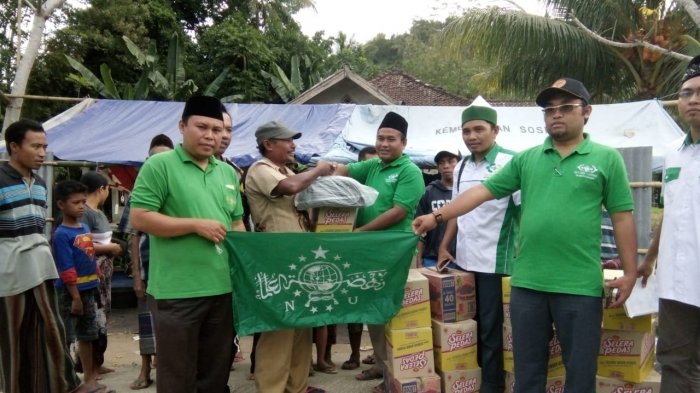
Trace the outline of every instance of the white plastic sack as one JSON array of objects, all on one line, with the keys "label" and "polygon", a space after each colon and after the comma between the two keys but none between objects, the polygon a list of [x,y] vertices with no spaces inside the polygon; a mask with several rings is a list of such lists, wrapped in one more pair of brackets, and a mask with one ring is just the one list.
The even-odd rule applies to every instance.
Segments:
[{"label": "white plastic sack", "polygon": [[318,178],[306,189],[298,194],[295,200],[296,209],[304,209],[320,207],[362,207],[371,206],[376,200],[378,193],[375,189],[364,185],[351,178],[342,176],[324,176]]}]

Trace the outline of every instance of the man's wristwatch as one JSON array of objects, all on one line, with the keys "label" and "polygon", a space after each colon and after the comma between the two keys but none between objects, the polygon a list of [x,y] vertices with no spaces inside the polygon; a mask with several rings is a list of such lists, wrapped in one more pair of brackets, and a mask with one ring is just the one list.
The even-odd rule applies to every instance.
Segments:
[{"label": "man's wristwatch", "polygon": [[431,213],[435,219],[436,223],[439,224],[443,222],[444,221],[443,218],[442,214],[434,212]]}]

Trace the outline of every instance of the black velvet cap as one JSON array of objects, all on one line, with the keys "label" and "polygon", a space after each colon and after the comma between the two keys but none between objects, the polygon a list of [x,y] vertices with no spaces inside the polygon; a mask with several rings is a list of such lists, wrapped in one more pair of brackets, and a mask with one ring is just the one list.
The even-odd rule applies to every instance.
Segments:
[{"label": "black velvet cap", "polygon": [[700,76],[700,55],[695,57],[690,61],[682,78],[681,83],[685,83],[688,80],[695,77]]},{"label": "black velvet cap", "polygon": [[394,112],[388,112],[385,116],[378,128],[378,129],[385,128],[389,128],[394,129],[400,132],[405,136],[407,135],[407,130],[408,124],[405,118],[398,114]]},{"label": "black velvet cap", "polygon": [[219,99],[209,96],[193,96],[186,102],[182,117],[184,119],[192,115],[214,118],[223,121],[222,104]]}]

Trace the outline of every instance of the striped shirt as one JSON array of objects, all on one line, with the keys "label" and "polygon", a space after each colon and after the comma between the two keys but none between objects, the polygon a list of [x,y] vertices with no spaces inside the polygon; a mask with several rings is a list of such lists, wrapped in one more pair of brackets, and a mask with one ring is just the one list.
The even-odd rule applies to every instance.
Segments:
[{"label": "striped shirt", "polygon": [[28,184],[20,173],[7,163],[1,163],[0,168],[0,297],[13,296],[28,290],[44,282],[58,277],[47,239],[43,234],[45,223],[48,193],[44,181],[36,175],[32,175],[32,181]]}]

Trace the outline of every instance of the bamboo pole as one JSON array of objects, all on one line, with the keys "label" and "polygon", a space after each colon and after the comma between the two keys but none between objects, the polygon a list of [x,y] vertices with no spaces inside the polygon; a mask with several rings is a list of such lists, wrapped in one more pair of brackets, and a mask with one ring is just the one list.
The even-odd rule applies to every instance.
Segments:
[{"label": "bamboo pole", "polygon": [[37,95],[15,94],[7,94],[1,93],[2,97],[11,98],[18,98],[30,100],[56,101],[63,102],[80,102],[90,97],[81,97],[83,98],[75,97],[69,97],[47,96]]},{"label": "bamboo pole", "polygon": [[662,182],[656,181],[647,181],[643,182],[631,182],[629,183],[631,188],[661,188],[662,186]]}]

